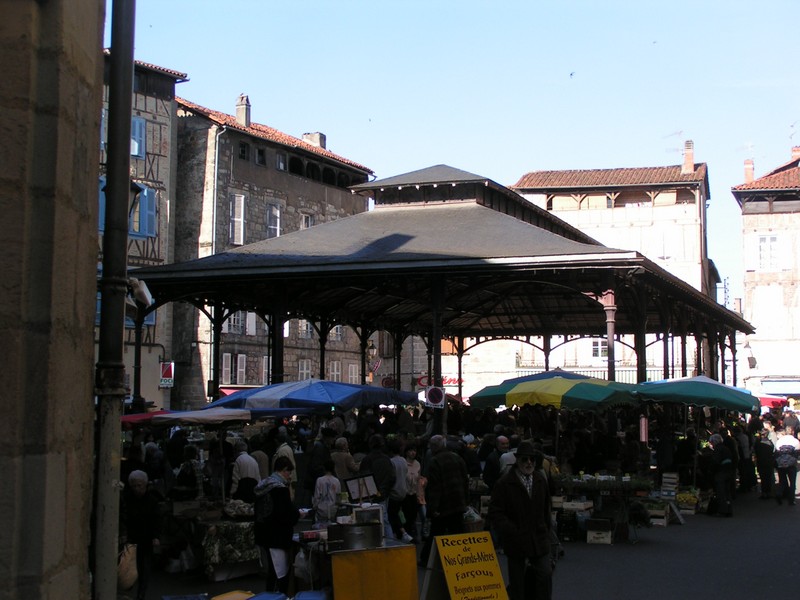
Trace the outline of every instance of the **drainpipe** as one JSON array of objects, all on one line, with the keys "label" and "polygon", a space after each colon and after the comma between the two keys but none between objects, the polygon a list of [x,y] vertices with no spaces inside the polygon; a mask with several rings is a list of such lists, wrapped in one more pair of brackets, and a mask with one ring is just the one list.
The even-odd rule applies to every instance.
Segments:
[{"label": "drainpipe", "polygon": [[90,552],[93,575],[92,596],[93,600],[115,600],[117,591],[117,547],[119,518],[120,420],[125,393],[124,338],[125,299],[127,292],[127,256],[130,177],[130,140],[133,85],[135,0],[113,0],[111,30],[111,62],[109,86],[109,115],[107,197],[103,243],[103,274],[100,282],[101,302],[98,354],[96,369],[96,402],[94,495],[92,523],[93,527]]},{"label": "drainpipe", "polygon": [[[227,130],[227,126],[223,125],[217,129],[215,134],[214,163],[214,176],[212,202],[212,226],[211,255],[216,254],[216,247],[217,233],[216,221],[218,197],[219,163],[219,154],[220,138]],[[215,323],[221,316],[222,311],[215,304],[213,312],[213,320],[210,328],[209,335],[212,345],[212,351],[209,357],[209,380],[218,382],[216,388],[218,390],[219,351],[220,337],[215,335],[216,329]]]}]

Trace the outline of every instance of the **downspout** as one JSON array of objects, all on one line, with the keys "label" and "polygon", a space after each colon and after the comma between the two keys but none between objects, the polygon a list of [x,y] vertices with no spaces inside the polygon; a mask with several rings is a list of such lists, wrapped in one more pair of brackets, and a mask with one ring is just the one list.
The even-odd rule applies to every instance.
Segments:
[{"label": "downspout", "polygon": [[[215,134],[214,163],[214,172],[212,202],[212,218],[211,255],[216,254],[216,222],[218,195],[219,165],[219,154],[220,138],[227,130],[227,126],[223,125],[217,129]],[[211,323],[208,335],[212,342],[212,349],[209,362],[209,380],[220,382],[217,375],[220,368],[219,362],[220,352],[219,350],[220,338],[215,335],[215,321],[221,317],[219,307],[215,304],[213,312],[214,319]],[[213,345],[216,344],[216,349]]]}]

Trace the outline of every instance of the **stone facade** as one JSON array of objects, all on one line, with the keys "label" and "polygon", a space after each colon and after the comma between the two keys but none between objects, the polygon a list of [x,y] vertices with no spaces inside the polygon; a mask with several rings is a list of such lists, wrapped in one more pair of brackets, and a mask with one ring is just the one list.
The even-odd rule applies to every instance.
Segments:
[{"label": "stone facade", "polygon": [[740,352],[740,368],[747,388],[763,395],[786,395],[800,399],[800,370],[797,359],[800,345],[800,147],[793,147],[791,161],[753,181],[753,163],[749,160],[745,170],[746,182],[732,189],[734,196],[741,206],[744,253],[744,293],[742,310],[745,318],[756,328],[756,333],[747,337]]},{"label": "stone facade", "polygon": [[90,597],[89,559],[93,453],[93,367],[92,334],[95,311],[97,248],[97,159],[102,93],[102,39],[103,1],[24,2],[0,0],[4,26],[0,32],[0,68],[3,74],[3,92],[0,96],[0,129],[4,134],[0,153],[0,194],[5,222],[15,225],[5,228],[0,301],[0,334],[5,360],[0,441],[0,468],[4,482],[0,496],[0,571],[2,599],[73,599]]},{"label": "stone facade", "polygon": [[[199,258],[358,213],[367,209],[365,198],[351,193],[347,186],[365,181],[372,171],[328,151],[324,134],[307,134],[300,140],[250,121],[250,104],[246,96],[240,96],[235,116],[208,109],[183,100],[178,101],[178,180],[175,210],[175,260],[179,262]],[[271,366],[267,326],[262,318],[244,309],[226,322],[221,345],[220,385],[263,385],[277,378],[288,380],[320,376],[318,334],[294,318],[289,323],[284,341],[284,363],[279,373]],[[193,307],[177,304],[174,309],[173,347],[176,364],[176,384],[171,401],[172,408],[198,407],[206,401],[214,371],[211,362],[212,327],[209,317]],[[350,381],[353,365],[360,365],[358,337],[349,327],[343,327],[327,341],[325,378],[332,378],[331,368],[339,366],[339,380]]]}]

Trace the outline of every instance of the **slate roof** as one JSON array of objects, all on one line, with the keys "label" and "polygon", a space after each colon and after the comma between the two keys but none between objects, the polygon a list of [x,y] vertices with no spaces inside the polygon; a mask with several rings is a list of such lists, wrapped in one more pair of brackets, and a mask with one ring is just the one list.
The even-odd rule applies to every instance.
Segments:
[{"label": "slate roof", "polygon": [[[416,205],[378,206],[374,210],[317,225],[309,230],[302,230],[236,248],[230,251],[187,263],[171,265],[171,271],[206,272],[233,268],[246,270],[257,269],[266,272],[278,272],[285,268],[309,270],[344,270],[367,269],[379,264],[383,269],[413,263],[444,267],[448,264],[481,263],[497,259],[508,262],[516,258],[527,257],[601,256],[628,252],[599,245],[573,241],[473,202],[465,201],[430,205],[422,208]],[[479,238],[479,243],[460,243],[474,235]]]},{"label": "slate roof", "polygon": [[220,125],[243,132],[254,137],[292,148],[300,150],[347,165],[352,168],[362,171],[367,174],[372,175],[373,171],[369,168],[356,162],[336,154],[328,150],[282,132],[266,125],[251,122],[250,128],[240,125],[234,116],[199,105],[183,98],[175,97],[178,107],[190,112],[204,117]]},{"label": "slate roof", "polygon": [[681,165],[657,167],[578,170],[559,170],[535,171],[527,173],[511,186],[512,189],[568,189],[607,188],[685,184],[707,184],[707,167],[705,163],[695,163],[693,173],[681,174]]},{"label": "slate roof", "polygon": [[353,190],[360,191],[397,186],[422,185],[477,182],[492,182],[488,178],[468,172],[443,164],[432,166],[403,174],[352,186]]}]

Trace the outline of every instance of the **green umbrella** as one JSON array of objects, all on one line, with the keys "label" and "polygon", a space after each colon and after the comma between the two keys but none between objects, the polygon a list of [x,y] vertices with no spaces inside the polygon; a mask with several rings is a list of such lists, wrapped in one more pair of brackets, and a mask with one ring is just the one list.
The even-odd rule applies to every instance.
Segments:
[{"label": "green umbrella", "polygon": [[643,400],[652,400],[658,402],[678,402],[691,405],[715,407],[721,409],[747,413],[758,411],[760,406],[758,397],[745,390],[723,384],[705,376],[649,382],[638,386],[640,395]]}]

